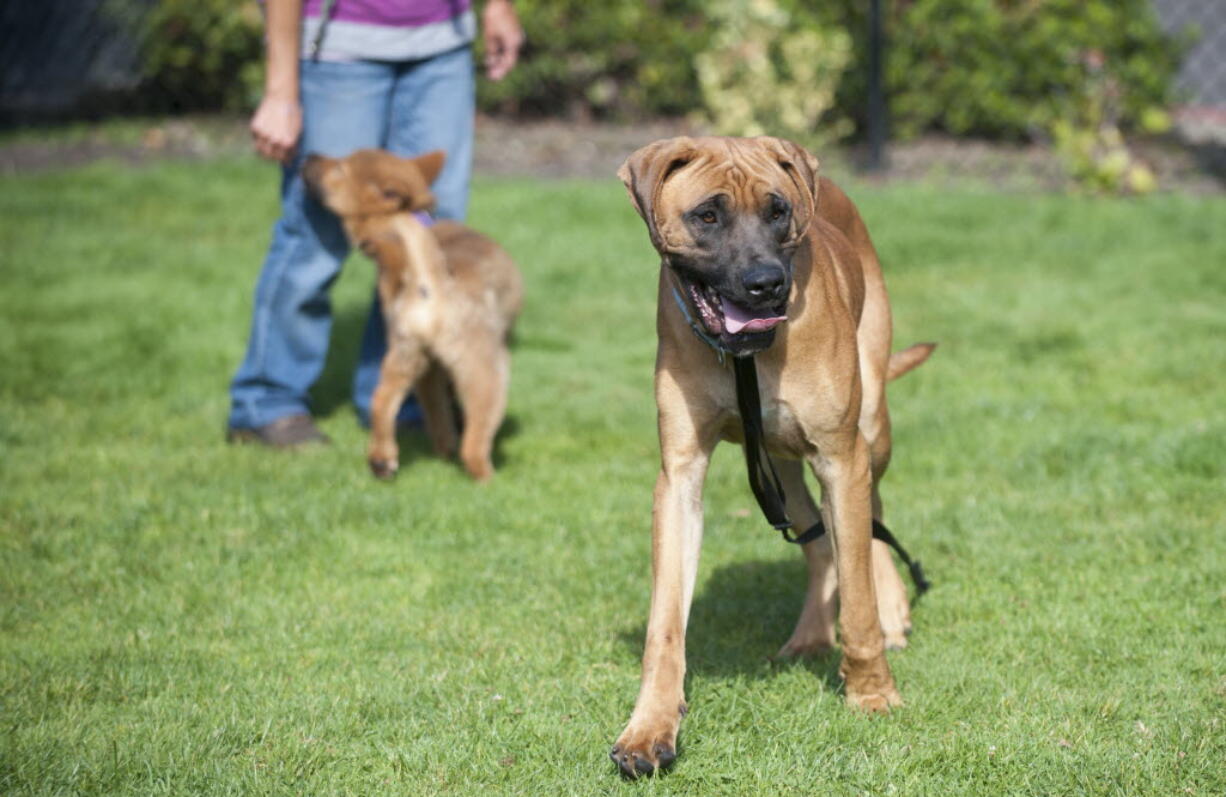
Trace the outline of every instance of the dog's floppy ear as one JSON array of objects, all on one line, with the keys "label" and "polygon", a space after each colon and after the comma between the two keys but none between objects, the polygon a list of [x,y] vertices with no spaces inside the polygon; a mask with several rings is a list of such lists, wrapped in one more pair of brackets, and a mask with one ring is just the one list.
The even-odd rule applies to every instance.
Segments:
[{"label": "dog's floppy ear", "polygon": [[631,154],[618,170],[618,177],[622,180],[637,211],[647,224],[652,243],[659,249],[665,248],[658,229],[655,211],[662,187],[669,176],[694,158],[697,153],[692,141],[685,136],[657,141],[643,147]]},{"label": "dog's floppy ear", "polygon": [[780,165],[792,180],[800,202],[800,206],[794,206],[792,217],[792,227],[788,234],[789,241],[797,241],[805,234],[816,210],[818,187],[819,160],[804,148],[789,140],[771,137],[760,137],[760,141],[769,148],[777,159]]}]

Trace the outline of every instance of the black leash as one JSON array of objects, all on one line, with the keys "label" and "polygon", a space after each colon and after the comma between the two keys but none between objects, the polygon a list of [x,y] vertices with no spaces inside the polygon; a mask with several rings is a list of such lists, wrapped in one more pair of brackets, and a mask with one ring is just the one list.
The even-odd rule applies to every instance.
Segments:
[{"label": "black leash", "polygon": [[[743,447],[751,489],[767,521],[780,532],[787,542],[803,545],[818,539],[827,532],[821,520],[799,535],[792,534],[793,524],[786,512],[786,498],[776,470],[765,447],[756,364],[753,356],[732,358],[735,377],[737,400],[745,438]],[[908,568],[916,590],[915,602],[931,587],[931,583],[926,579],[920,561],[912,559],[888,528],[874,518],[872,525],[872,536],[894,549]]]}]

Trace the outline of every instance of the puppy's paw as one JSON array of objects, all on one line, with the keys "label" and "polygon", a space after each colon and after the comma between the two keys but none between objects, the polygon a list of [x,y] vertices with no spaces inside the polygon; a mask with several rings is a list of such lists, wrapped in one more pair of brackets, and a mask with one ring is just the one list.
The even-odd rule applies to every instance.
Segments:
[{"label": "puppy's paw", "polygon": [[481,483],[487,482],[494,476],[494,469],[491,461],[487,458],[481,458],[474,457],[470,458],[465,458],[463,464],[465,469],[474,481]]},{"label": "puppy's paw", "polygon": [[385,481],[393,479],[398,471],[399,465],[398,460],[394,458],[390,459],[384,459],[373,457],[368,458],[368,464],[372,473],[375,477]]}]

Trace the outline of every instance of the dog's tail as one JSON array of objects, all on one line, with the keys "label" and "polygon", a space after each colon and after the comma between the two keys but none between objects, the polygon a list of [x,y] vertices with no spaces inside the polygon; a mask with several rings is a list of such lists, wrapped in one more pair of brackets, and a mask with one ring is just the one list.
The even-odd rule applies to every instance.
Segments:
[{"label": "dog's tail", "polygon": [[937,343],[918,343],[890,355],[887,371],[887,381],[891,381],[907,373],[925,362],[937,346]]}]

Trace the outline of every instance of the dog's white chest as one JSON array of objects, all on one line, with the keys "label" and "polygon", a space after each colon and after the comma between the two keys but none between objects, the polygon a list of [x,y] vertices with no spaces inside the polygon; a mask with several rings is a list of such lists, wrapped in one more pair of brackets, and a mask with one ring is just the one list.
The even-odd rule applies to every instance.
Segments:
[{"label": "dog's white chest", "polygon": [[428,287],[422,286],[417,295],[402,296],[397,299],[393,310],[396,332],[403,336],[424,339],[431,337],[439,323],[439,303]]}]

